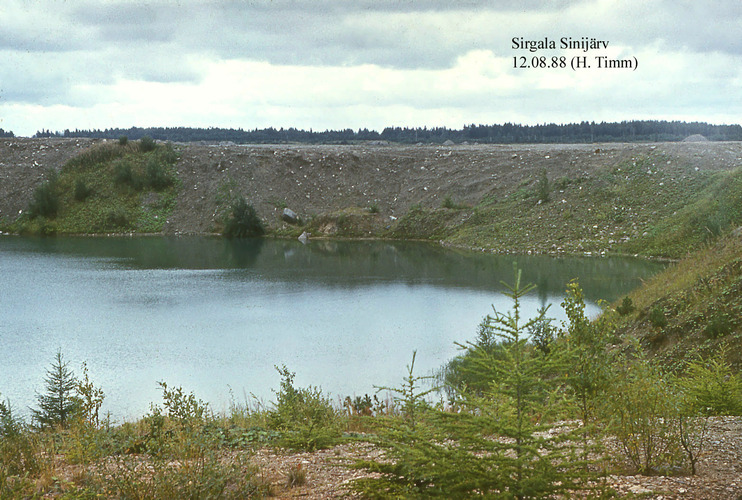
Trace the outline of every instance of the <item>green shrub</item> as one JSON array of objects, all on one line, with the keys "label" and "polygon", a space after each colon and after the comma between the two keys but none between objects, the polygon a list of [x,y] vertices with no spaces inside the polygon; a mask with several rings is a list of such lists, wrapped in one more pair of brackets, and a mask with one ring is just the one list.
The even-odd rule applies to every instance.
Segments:
[{"label": "green shrub", "polygon": [[158,382],[163,394],[163,404],[167,412],[168,417],[173,419],[180,424],[190,426],[204,424],[208,415],[208,404],[199,399],[192,393],[186,395],[181,387],[169,389],[165,382]]},{"label": "green shrub", "polygon": [[104,227],[105,230],[127,229],[131,223],[129,215],[126,209],[122,207],[116,207],[111,209],[105,214]]},{"label": "green shrub", "polygon": [[609,392],[606,396],[605,417],[609,424],[609,431],[617,440],[624,456],[640,474],[655,474],[666,468],[679,465],[683,460],[675,420],[677,404],[674,398],[674,389],[669,378],[648,361],[641,358],[631,362],[626,362],[609,386]]},{"label": "green shrub", "polygon": [[663,310],[663,309],[658,306],[654,306],[650,311],[648,318],[653,327],[660,329],[665,327],[669,323]]},{"label": "green shrub", "polygon": [[164,166],[155,157],[151,157],[147,160],[145,174],[145,181],[148,186],[157,191],[163,190],[173,184],[173,179],[168,174]]},{"label": "green shrub", "polygon": [[136,183],[134,182],[135,177],[133,169],[131,162],[127,160],[122,159],[115,162],[113,166],[114,180],[117,184],[128,185],[132,186]]},{"label": "green shrub", "polygon": [[74,199],[77,201],[82,202],[92,195],[93,191],[92,188],[88,187],[83,179],[78,178],[75,183],[74,194]]},{"label": "green shrub", "polygon": [[223,236],[230,238],[239,238],[260,236],[264,234],[265,230],[261,221],[252,205],[248,204],[244,197],[240,196],[232,204],[230,213],[224,225]]},{"label": "green shrub", "polygon": [[368,208],[368,212],[372,214],[376,214],[379,213],[379,209],[378,204],[374,203],[372,203]]},{"label": "green shrub", "polygon": [[[467,392],[481,395],[489,388],[492,380],[492,373],[483,374],[477,364],[470,349],[464,349],[463,354],[456,356],[448,362],[437,376],[439,382],[446,393],[450,401],[453,401]],[[486,351],[493,358],[501,360],[505,358],[505,350],[501,339],[496,335],[496,331],[492,327],[492,316],[488,315],[480,323],[477,328],[477,336],[474,345],[480,350]]]},{"label": "green shrub", "polygon": [[542,318],[541,320],[534,323],[528,330],[528,335],[533,346],[538,350],[545,355],[549,355],[555,342],[557,329],[552,323],[552,319],[545,316],[548,308],[548,305],[544,308],[540,308],[537,312],[538,317]]},{"label": "green shrub", "polygon": [[282,433],[279,439],[279,444],[288,448],[302,450],[314,450],[328,447],[336,443],[341,436],[340,426],[337,413],[328,399],[318,387],[294,388],[294,379],[295,375],[284,366],[277,369],[282,378],[274,407],[268,414],[269,427]]},{"label": "green shrub", "polygon": [[621,305],[616,307],[616,311],[622,316],[628,315],[635,311],[635,307],[631,298],[627,296],[623,298]]},{"label": "green shrub", "polygon": [[158,151],[157,155],[160,160],[166,164],[170,165],[175,163],[178,158],[178,154],[174,149],[172,144],[168,142],[162,147]]},{"label": "green shrub", "polygon": [[58,187],[58,174],[52,170],[49,174],[49,178],[36,188],[29,206],[29,214],[31,218],[41,217],[50,218],[56,217],[60,207],[60,199]]},{"label": "green shrub", "polygon": [[680,383],[686,396],[687,403],[695,413],[712,416],[723,415],[742,416],[742,377],[733,371],[725,359],[727,351],[724,347],[717,356],[706,361],[699,358],[689,362],[686,372]]},{"label": "green shrub", "polygon": [[141,152],[148,152],[156,150],[156,142],[149,136],[145,136],[140,139],[139,144],[139,148]]},{"label": "green shrub", "polygon": [[709,338],[718,338],[729,334],[733,329],[732,318],[731,320],[730,315],[725,312],[715,312],[709,321],[704,330],[705,335]]},{"label": "green shrub", "polygon": [[126,136],[120,136],[118,140],[119,145],[124,146],[126,146],[128,143],[128,137]]},{"label": "green shrub", "polygon": [[96,428],[100,425],[100,417],[99,413],[105,396],[103,390],[93,384],[90,380],[86,362],[82,363],[82,377],[77,380],[75,388],[76,396],[79,406],[80,413],[79,415],[84,423],[88,424]]}]

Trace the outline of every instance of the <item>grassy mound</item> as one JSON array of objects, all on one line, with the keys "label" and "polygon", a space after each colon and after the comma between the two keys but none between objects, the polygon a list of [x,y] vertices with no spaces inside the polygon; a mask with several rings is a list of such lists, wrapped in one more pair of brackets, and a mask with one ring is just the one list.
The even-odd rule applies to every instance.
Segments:
[{"label": "grassy mound", "polygon": [[45,182],[37,188],[27,211],[7,229],[15,232],[29,234],[88,234],[117,232],[156,233],[162,231],[168,216],[175,205],[179,184],[174,167],[178,155],[171,145],[157,145],[148,141],[128,142],[119,141],[103,143],[92,147],[67,162],[59,171],[50,171]]}]

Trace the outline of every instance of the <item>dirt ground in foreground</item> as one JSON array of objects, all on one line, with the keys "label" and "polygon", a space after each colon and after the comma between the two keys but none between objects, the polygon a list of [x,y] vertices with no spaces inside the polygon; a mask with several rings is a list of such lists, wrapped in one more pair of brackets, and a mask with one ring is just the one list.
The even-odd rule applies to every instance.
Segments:
[{"label": "dirt ground in foreground", "polygon": [[[631,497],[661,500],[683,499],[706,500],[742,500],[742,417],[712,417],[707,443],[696,476],[649,476],[614,474],[607,477],[607,485],[615,490],[622,497]],[[368,475],[362,471],[348,469],[344,465],[363,458],[373,459],[379,456],[379,450],[367,444],[350,444],[311,453],[285,453],[268,449],[259,450],[253,461],[260,466],[266,479],[274,485],[273,489],[277,498],[308,498],[312,499],[337,498],[349,495],[348,484],[354,479]],[[298,465],[306,472],[306,484],[291,488],[286,485],[287,472]]]}]

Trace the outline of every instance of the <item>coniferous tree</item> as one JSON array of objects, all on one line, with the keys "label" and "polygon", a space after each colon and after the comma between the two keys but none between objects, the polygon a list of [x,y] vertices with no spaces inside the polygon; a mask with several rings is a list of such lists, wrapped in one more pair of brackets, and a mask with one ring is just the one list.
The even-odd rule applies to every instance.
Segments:
[{"label": "coniferous tree", "polygon": [[64,361],[61,350],[57,354],[51,366],[47,371],[45,380],[46,392],[37,396],[39,409],[32,409],[32,416],[38,427],[43,428],[58,426],[65,427],[78,410],[79,404],[75,394],[77,380],[72,370],[68,368],[68,363]]},{"label": "coniferous tree", "polygon": [[[498,484],[489,484],[489,491],[496,491],[513,498],[537,498],[581,488],[581,474],[574,469],[580,462],[574,458],[575,447],[570,445],[570,433],[565,431],[560,438],[563,442],[557,446],[557,440],[549,434],[548,413],[555,409],[557,398],[554,394],[558,387],[552,375],[559,360],[556,356],[549,356],[529,342],[527,332],[545,327],[547,308],[540,309],[535,317],[526,320],[521,317],[521,300],[534,289],[534,285],[521,286],[521,271],[516,268],[514,285],[503,284],[508,290],[503,293],[513,301],[512,309],[504,314],[496,310],[488,318],[488,326],[495,336],[499,337],[504,348],[503,353],[496,357],[491,350],[486,350],[475,344],[468,344],[469,352],[475,362],[475,370],[490,380],[490,390],[482,396],[468,395],[466,403],[472,410],[472,414],[489,415],[489,426],[499,438],[495,447],[480,437],[472,450],[472,454],[488,453],[493,460],[491,467],[498,470]],[[468,432],[475,432],[479,424],[476,418]]]},{"label": "coniferous tree", "polygon": [[[387,451],[384,462],[365,462],[358,465],[381,475],[377,477],[356,482],[356,489],[371,497],[386,498],[428,497],[461,498],[476,496],[519,499],[569,495],[576,491],[589,489],[595,474],[583,467],[576,433],[567,428],[552,433],[549,413],[558,403],[563,384],[554,375],[560,358],[537,349],[528,341],[527,332],[545,321],[546,309],[541,309],[537,316],[528,320],[521,319],[521,299],[534,288],[520,285],[521,273],[516,269],[515,282],[505,294],[513,300],[512,310],[504,314],[496,310],[487,319],[488,339],[494,336],[500,338],[499,349],[494,350],[479,342],[466,344],[467,368],[477,380],[488,380],[474,391],[464,390],[454,412],[428,410],[417,415],[414,426],[397,422],[381,432],[379,443]],[[419,401],[420,392],[410,369],[409,382],[400,392],[405,402]]]}]

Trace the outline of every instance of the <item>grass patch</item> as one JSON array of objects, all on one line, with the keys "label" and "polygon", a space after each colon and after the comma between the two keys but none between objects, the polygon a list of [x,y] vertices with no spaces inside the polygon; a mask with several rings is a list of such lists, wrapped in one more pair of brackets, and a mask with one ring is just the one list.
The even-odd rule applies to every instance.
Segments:
[{"label": "grass patch", "polygon": [[[637,314],[621,317],[619,333],[624,337],[641,339],[652,354],[659,356],[667,366],[679,367],[692,353],[707,354],[716,351],[722,345],[729,345],[728,359],[738,371],[742,366],[742,272],[742,240],[739,234],[729,234],[712,245],[696,252],[655,276],[629,295]],[[661,328],[665,342],[654,342],[657,328]]]},{"label": "grass patch", "polygon": [[696,169],[664,154],[653,153],[619,162],[589,174],[583,173],[578,177],[550,180],[544,171],[494,195],[485,196],[474,208],[459,205],[449,196],[444,198],[441,210],[424,209],[418,205],[413,205],[391,230],[392,237],[441,240],[458,245],[504,252],[566,253],[577,254],[615,253],[680,258],[690,250],[697,249],[738,225],[742,224],[742,169],[713,173]]},{"label": "grass patch", "polygon": [[691,192],[687,189],[678,193],[686,202],[682,207],[653,224],[647,238],[627,247],[645,255],[666,255],[672,257],[681,257],[705,244],[714,240],[732,228],[742,225],[742,167],[731,171],[717,172],[704,181],[697,183],[698,192]]}]

